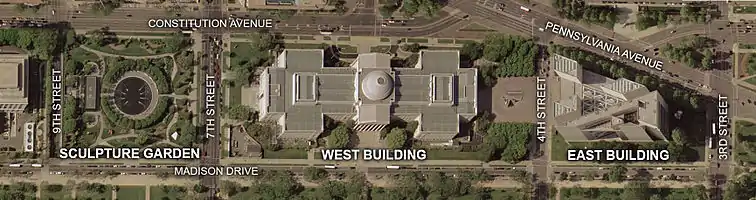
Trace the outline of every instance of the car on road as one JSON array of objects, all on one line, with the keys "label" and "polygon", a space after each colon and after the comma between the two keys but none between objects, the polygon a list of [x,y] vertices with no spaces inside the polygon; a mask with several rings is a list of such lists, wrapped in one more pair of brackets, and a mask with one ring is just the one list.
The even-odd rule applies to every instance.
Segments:
[{"label": "car on road", "polygon": [[520,9],[526,12],[530,12],[530,9],[526,7],[522,6],[520,6]]}]

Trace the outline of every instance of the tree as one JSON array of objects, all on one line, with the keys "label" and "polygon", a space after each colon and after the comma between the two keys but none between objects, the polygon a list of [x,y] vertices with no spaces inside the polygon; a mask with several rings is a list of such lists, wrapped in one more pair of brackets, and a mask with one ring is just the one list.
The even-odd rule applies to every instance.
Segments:
[{"label": "tree", "polygon": [[711,69],[714,61],[714,57],[713,53],[710,49],[706,49],[704,52],[704,54],[702,59],[702,63],[703,69],[707,70]]},{"label": "tree", "polygon": [[195,184],[193,187],[194,192],[198,193],[202,193],[208,190],[208,189],[210,189],[205,186],[199,184]]},{"label": "tree", "polygon": [[396,5],[384,5],[379,8],[379,11],[382,17],[386,18],[390,18],[393,14],[398,8]]},{"label": "tree", "polygon": [[418,53],[420,51],[421,47],[418,43],[413,43],[411,44],[406,44],[402,46],[402,50],[414,53]]},{"label": "tree", "polygon": [[318,182],[326,180],[328,177],[328,173],[325,169],[313,167],[306,167],[304,171],[304,176],[305,180],[312,182]]},{"label": "tree", "polygon": [[673,142],[674,142],[680,145],[687,145],[687,141],[683,132],[678,126],[677,128],[673,129],[672,134]]},{"label": "tree", "polygon": [[349,144],[352,130],[344,124],[340,124],[340,125],[330,132],[330,134],[327,138],[327,146],[330,148],[336,149],[340,149],[347,148]]},{"label": "tree", "polygon": [[754,195],[756,192],[756,172],[751,172],[738,177],[732,181],[728,181],[726,186],[724,195],[724,199],[731,200],[749,200],[753,199]]},{"label": "tree", "polygon": [[385,139],[387,147],[391,149],[398,149],[403,148],[407,141],[407,134],[405,129],[396,127],[398,128],[393,128],[389,134],[388,133]]},{"label": "tree", "polygon": [[239,184],[233,181],[221,180],[221,191],[225,192],[228,196],[233,196],[239,192]]},{"label": "tree", "polygon": [[650,195],[649,192],[651,191],[649,187],[649,183],[648,182],[640,181],[632,181],[626,185],[621,195],[622,199],[633,199],[642,200],[649,199]]},{"label": "tree", "polygon": [[239,104],[235,104],[237,105],[231,105],[228,109],[227,113],[229,118],[244,121],[251,120],[252,117],[254,112],[251,108],[245,105]]},{"label": "tree", "polygon": [[490,146],[494,152],[500,152],[501,160],[514,163],[514,162],[518,162],[525,158],[527,151],[527,145],[529,142],[529,135],[533,132],[534,125],[530,123],[521,123],[506,122],[502,123],[494,123],[487,129],[487,133],[484,137],[484,144]]},{"label": "tree", "polygon": [[464,44],[460,51],[460,55],[464,57],[468,60],[473,61],[478,59],[482,57],[484,49],[484,45],[478,42],[469,42]]},{"label": "tree", "polygon": [[616,165],[612,167],[607,175],[608,177],[607,176],[608,181],[613,182],[621,182],[625,180],[627,172],[627,168],[624,166],[620,165]]}]

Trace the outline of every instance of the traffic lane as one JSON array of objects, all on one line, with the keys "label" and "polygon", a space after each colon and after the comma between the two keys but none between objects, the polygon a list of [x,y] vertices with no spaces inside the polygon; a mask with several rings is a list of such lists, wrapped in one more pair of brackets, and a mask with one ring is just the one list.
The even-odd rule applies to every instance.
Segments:
[{"label": "traffic lane", "polygon": [[[499,4],[504,4],[505,6],[502,12],[517,16],[524,15],[528,20],[533,19],[546,19],[541,23],[536,23],[536,27],[545,27],[546,21],[550,21],[564,25],[570,25],[573,30],[579,28],[582,33],[591,33],[603,36],[607,38],[611,37],[619,41],[631,41],[623,36],[614,34],[613,30],[608,29],[600,26],[593,26],[589,27],[591,31],[585,31],[582,25],[560,17],[556,10],[547,5],[536,2],[529,5],[514,1],[500,0],[487,0],[485,4],[488,6]],[[528,7],[531,11],[527,12],[520,9],[520,6]]]},{"label": "traffic lane", "polygon": [[375,16],[367,14],[356,14],[358,15],[340,16],[293,16],[288,19],[284,20],[280,20],[279,24],[287,24],[292,25],[303,24],[326,25],[334,26],[345,25],[374,25],[376,21]]},{"label": "traffic lane", "polygon": [[[444,19],[430,26],[420,27],[381,27],[380,36],[393,36],[414,37],[427,36],[443,30],[450,26],[460,22],[461,19],[452,17]],[[286,34],[321,35],[319,28],[314,26],[306,27],[278,26],[273,30],[276,32],[280,32]],[[374,35],[376,29],[371,26],[350,26],[346,28],[332,33],[334,35],[370,36]],[[231,30],[234,32],[240,32],[240,30]]]},{"label": "traffic lane", "polygon": [[[708,83],[706,74],[696,69],[682,65],[682,63],[672,61],[665,57],[661,56],[661,52],[659,55],[654,55],[653,49],[647,49],[637,46],[637,42],[612,41],[604,37],[597,37],[618,46],[623,50],[631,50],[632,52],[639,53],[647,57],[663,61],[662,72],[644,65],[625,59],[627,58],[617,59],[617,60],[641,70],[662,77],[660,78],[670,79],[680,84],[685,85],[692,89],[703,91],[704,95],[709,92],[700,88],[700,84]],[[617,57],[617,55],[607,53],[594,47],[587,47],[585,43],[580,43],[571,39],[565,39],[574,44],[579,44],[577,47],[595,52],[600,52],[600,55],[608,56],[608,58]],[[586,31],[579,27],[566,27],[573,30],[587,34],[593,33],[589,31]],[[548,19],[540,18],[536,18],[536,23],[543,23],[545,24]],[[671,73],[677,75],[677,77],[672,77],[667,73]],[[556,35],[549,29],[544,31]]]},{"label": "traffic lane", "polygon": [[[697,34],[705,34],[708,25],[696,24],[686,24],[686,25],[675,27],[677,28],[668,28],[648,36],[641,38],[641,40],[648,42],[652,44],[657,45],[662,44],[670,40],[670,38],[674,39],[692,35]],[[711,26],[714,31],[721,27],[724,28],[729,23],[725,21],[716,21],[711,23]],[[722,35],[725,36],[731,36],[729,35]],[[709,35],[712,36],[717,36],[715,35]],[[671,32],[674,30],[674,33]]]},{"label": "traffic lane", "polygon": [[532,31],[532,27],[530,24],[519,18],[511,16],[510,14],[503,14],[497,11],[492,8],[487,8],[481,5],[477,4],[459,4],[456,8],[471,15],[477,16],[486,20],[491,21],[496,23],[524,33],[529,33]]}]

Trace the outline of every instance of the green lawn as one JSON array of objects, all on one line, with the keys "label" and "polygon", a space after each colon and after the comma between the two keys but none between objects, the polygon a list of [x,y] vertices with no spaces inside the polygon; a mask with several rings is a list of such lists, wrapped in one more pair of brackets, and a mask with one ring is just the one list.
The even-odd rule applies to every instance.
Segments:
[{"label": "green lawn", "polygon": [[567,157],[566,153],[568,148],[569,148],[569,145],[564,139],[561,135],[555,134],[551,134],[551,150],[550,154],[552,162],[553,161],[566,161]]},{"label": "green lawn", "polygon": [[71,55],[71,59],[81,62],[94,61],[99,60],[99,57],[95,54],[81,48],[75,48],[69,52],[69,55]]},{"label": "green lawn", "polygon": [[389,38],[382,37],[381,39],[380,37],[380,42],[391,42],[391,39]]},{"label": "green lawn", "polygon": [[[150,199],[153,200],[183,200],[184,194],[184,193],[177,191],[174,190],[166,191],[161,188],[161,186],[150,186]],[[170,187],[177,187],[181,188],[181,186],[167,186]]]},{"label": "green lawn", "polygon": [[339,48],[341,53],[357,53],[358,49],[357,47],[349,45],[338,45]]},{"label": "green lawn", "polygon": [[756,13],[756,7],[752,6],[736,6],[734,9],[734,13],[745,14],[752,14]]},{"label": "green lawn", "polygon": [[281,150],[274,151],[268,150],[264,150],[263,157],[263,158],[270,159],[307,159],[308,155],[307,154],[307,150],[301,149],[279,149]]},{"label": "green lawn", "polygon": [[246,61],[250,60],[253,53],[257,52],[256,48],[254,48],[250,42],[232,42],[231,45],[230,61],[231,61],[230,65],[232,69],[238,67],[239,64]]},{"label": "green lawn", "polygon": [[230,87],[229,88],[229,105],[232,106],[241,104],[242,98],[242,86],[239,84],[234,84],[234,86]]},{"label": "green lawn", "polygon": [[338,37],[337,41],[351,41],[351,38],[349,37]]},{"label": "green lawn", "polygon": [[302,40],[315,40],[315,37],[313,36],[299,36],[299,39]]},{"label": "green lawn", "polygon": [[57,200],[70,199],[71,197],[71,192],[69,191],[52,192],[44,191],[45,190],[41,191],[41,200]]},{"label": "green lawn", "polygon": [[112,187],[109,185],[104,186],[106,187],[105,191],[102,193],[91,192],[84,190],[80,190],[76,191],[76,195],[77,199],[81,199],[102,200],[111,200],[112,198]]},{"label": "green lawn", "polygon": [[145,200],[146,187],[144,186],[119,186],[119,190],[117,192],[117,197],[118,199],[127,200]]},{"label": "green lawn", "polygon": [[473,40],[470,40],[456,39],[455,42],[456,44],[460,44],[473,43],[477,41]]},{"label": "green lawn", "polygon": [[114,34],[118,35],[119,36],[170,36],[174,33],[170,33],[152,32],[115,32]]},{"label": "green lawn", "polygon": [[155,55],[141,47],[137,44],[132,44],[125,47],[117,49],[112,48],[110,45],[106,45],[100,47],[92,45],[87,46],[92,49],[107,53],[118,55],[129,56],[142,56]]},{"label": "green lawn", "polygon": [[477,23],[473,23],[461,29],[458,30],[460,31],[479,32],[494,32],[496,31],[488,27],[481,25]]},{"label": "green lawn", "polygon": [[381,45],[377,46],[374,46],[370,47],[370,52],[379,53],[386,53],[391,54],[396,53],[397,49],[398,51],[398,46],[396,45]]},{"label": "green lawn", "polygon": [[738,45],[740,49],[756,49],[756,44],[755,44],[739,43]]},{"label": "green lawn", "polygon": [[454,43],[454,39],[437,39],[437,42],[443,44],[452,44]]},{"label": "green lawn", "polygon": [[286,43],[284,45],[286,49],[324,49],[329,44],[321,44],[303,43]]},{"label": "green lawn", "polygon": [[756,85],[756,77],[751,77],[753,78],[749,78],[745,80],[746,82],[752,84],[752,85]]},{"label": "green lawn", "polygon": [[406,43],[428,43],[428,39],[426,38],[407,38],[405,39]]},{"label": "green lawn", "polygon": [[443,47],[433,46],[429,46],[424,49],[431,50],[461,50],[461,47]]},{"label": "green lawn", "polygon": [[285,35],[284,38],[286,40],[297,40],[300,38],[297,36]]},{"label": "green lawn", "polygon": [[430,149],[428,150],[427,151],[427,159],[430,160],[477,160],[478,156],[477,158],[476,152],[461,152],[458,150],[434,149]]}]

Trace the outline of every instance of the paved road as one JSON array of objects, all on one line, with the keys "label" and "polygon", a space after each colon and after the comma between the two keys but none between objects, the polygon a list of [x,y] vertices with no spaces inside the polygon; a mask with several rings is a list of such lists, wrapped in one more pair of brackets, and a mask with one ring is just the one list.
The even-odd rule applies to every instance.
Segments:
[{"label": "paved road", "polygon": [[[212,85],[212,90],[217,90],[221,82],[221,66],[223,66],[223,59],[216,55],[222,54],[221,45],[222,43],[223,29],[211,28],[200,29],[200,32],[204,40],[202,45],[203,49],[202,53],[209,56],[203,56],[201,61],[205,71],[201,70],[200,77],[204,77],[215,76],[214,80],[207,79],[203,81],[199,81],[200,87],[200,91],[205,91],[205,93],[209,93],[208,86]],[[203,119],[201,124],[210,123],[217,124],[213,128],[216,130],[206,129],[207,138],[205,142],[202,146],[202,150],[207,153],[201,160],[203,166],[215,166],[219,165],[221,156],[220,133],[220,123],[217,116],[219,116],[219,108],[211,105],[216,108],[211,108],[210,104],[220,103],[218,102],[208,102],[219,98],[215,97],[211,98],[209,96],[214,94],[207,94],[203,97],[200,105],[207,105],[206,109],[215,109],[214,114],[208,112],[200,115],[202,119],[206,117],[207,121]],[[217,19],[226,16],[223,11],[224,9],[222,1],[213,1],[205,4],[201,9],[203,18],[213,18]],[[205,176],[200,179],[200,184],[209,188],[206,199],[211,200],[217,199],[217,194],[220,186],[218,176]],[[204,84],[208,81],[214,81],[216,84]]]},{"label": "paved road", "polygon": [[[496,0],[460,0],[455,2],[452,6],[461,10],[466,13],[490,20],[513,29],[527,33],[529,32],[538,38],[542,41],[549,41],[555,37],[553,33],[536,31],[540,27],[545,27],[546,22],[550,21],[561,24],[573,30],[585,33],[592,33],[596,36],[606,41],[612,38],[612,43],[629,50],[657,59],[663,60],[665,64],[663,68],[665,72],[661,72],[640,64],[622,59],[623,63],[641,70],[655,74],[661,77],[697,90],[706,95],[713,95],[708,89],[700,87],[700,84],[708,84],[716,91],[722,93],[731,93],[731,88],[729,77],[713,76],[709,76],[702,72],[692,68],[673,63],[669,59],[654,56],[652,52],[644,52],[645,47],[650,46],[643,42],[626,38],[620,35],[616,35],[610,30],[595,26],[589,30],[575,23],[563,19],[559,17],[554,9],[544,5],[538,4],[534,7],[530,5],[525,5],[531,9],[531,12],[525,12],[519,9],[523,4],[516,1]],[[615,57],[597,49],[577,44],[581,48],[611,57]],[[503,4],[506,6],[500,11],[495,9],[497,4]],[[527,27],[528,21],[533,21],[534,27],[530,28]],[[672,77],[668,73],[679,75],[679,77]],[[576,43],[570,39],[568,42]],[[487,9],[491,11],[481,10]]]},{"label": "paved road", "polygon": [[[396,36],[417,37],[424,36],[438,32],[462,20],[458,18],[449,19],[448,13],[442,13],[435,19],[420,19],[408,20],[406,24],[401,26],[380,27],[380,24],[372,14],[363,13],[347,16],[294,16],[289,19],[274,23],[277,27],[275,31],[287,34],[309,34],[316,35],[320,34],[318,27],[325,24],[334,27],[339,25],[343,26],[342,30],[334,33],[336,35],[375,36]],[[180,17],[168,15],[163,9],[141,8],[121,8],[106,16],[100,16],[85,12],[77,14],[75,10],[56,12],[60,19],[69,21],[73,27],[79,30],[92,30],[107,27],[112,31],[119,32],[150,31],[160,31],[169,32],[176,31],[176,29],[159,29],[149,28],[147,22],[150,19],[183,18],[207,18],[202,12],[192,11],[182,12]],[[0,6],[0,18],[9,18],[21,16],[31,16],[17,13],[12,6]],[[39,13],[38,17],[44,17],[52,19],[44,7]],[[248,29],[230,30],[235,33],[241,33],[248,32]],[[422,27],[433,22],[438,22],[432,27]],[[222,18],[230,16],[222,13],[217,18]],[[245,17],[245,13],[237,13],[237,17]],[[255,15],[248,15],[254,18]]]}]

